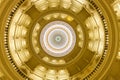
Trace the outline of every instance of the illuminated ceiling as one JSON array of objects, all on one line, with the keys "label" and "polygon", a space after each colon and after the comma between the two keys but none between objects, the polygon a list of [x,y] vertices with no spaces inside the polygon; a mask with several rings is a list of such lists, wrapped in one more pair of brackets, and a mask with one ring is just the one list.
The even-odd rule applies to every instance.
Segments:
[{"label": "illuminated ceiling", "polygon": [[120,0],[0,0],[0,80],[119,80],[120,76],[119,71],[120,73]]}]

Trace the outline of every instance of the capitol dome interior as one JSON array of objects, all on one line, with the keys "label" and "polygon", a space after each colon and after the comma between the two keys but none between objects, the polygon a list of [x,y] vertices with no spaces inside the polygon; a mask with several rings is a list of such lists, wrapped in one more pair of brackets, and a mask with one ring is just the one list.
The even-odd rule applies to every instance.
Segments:
[{"label": "capitol dome interior", "polygon": [[0,80],[120,80],[120,0],[0,0]]}]

